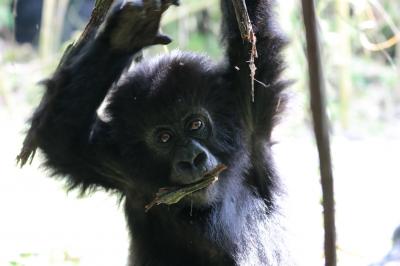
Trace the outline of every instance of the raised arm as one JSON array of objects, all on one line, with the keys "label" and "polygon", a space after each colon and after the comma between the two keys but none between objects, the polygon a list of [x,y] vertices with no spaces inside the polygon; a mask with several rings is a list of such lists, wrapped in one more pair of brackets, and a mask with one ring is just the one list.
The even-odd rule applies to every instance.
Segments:
[{"label": "raised arm", "polygon": [[[125,68],[130,64],[132,56],[146,46],[157,44],[166,44],[170,42],[169,37],[159,34],[159,25],[162,13],[175,1],[159,0],[145,0],[143,1],[126,1],[122,4],[118,3],[113,7],[105,22],[91,39],[74,53],[68,55],[63,64],[46,83],[47,89],[41,103],[33,116],[29,133],[36,145],[44,152],[47,166],[51,168],[56,175],[68,176],[68,181],[72,188],[78,186],[84,189],[96,185],[113,189],[118,188],[121,184],[114,168],[110,167],[113,152],[107,144],[107,125],[98,119],[96,112],[111,87],[120,77]],[[94,134],[103,139],[97,142]]]},{"label": "raised arm", "polygon": [[273,13],[274,0],[245,0],[247,8],[256,38],[257,57],[255,59],[256,72],[254,78],[254,103],[252,97],[252,87],[251,74],[249,66],[252,48],[251,43],[242,40],[235,14],[235,11],[231,0],[222,0],[221,3],[223,15],[223,27],[224,39],[226,46],[226,54],[229,63],[228,70],[228,76],[232,83],[237,94],[242,114],[250,135],[263,135],[269,138],[274,122],[276,115],[280,111],[283,101],[283,97],[280,93],[284,87],[284,83],[278,80],[284,65],[282,60],[281,51],[286,43],[286,41],[276,24],[275,17]]}]

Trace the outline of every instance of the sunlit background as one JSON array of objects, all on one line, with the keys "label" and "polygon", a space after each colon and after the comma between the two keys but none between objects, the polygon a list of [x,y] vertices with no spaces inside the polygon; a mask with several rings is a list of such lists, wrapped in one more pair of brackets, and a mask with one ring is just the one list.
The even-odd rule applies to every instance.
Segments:
[{"label": "sunlit background", "polygon": [[[46,177],[46,171],[40,168],[40,154],[31,165],[22,169],[16,167],[15,158],[21,147],[27,120],[40,99],[44,89],[37,83],[52,73],[66,45],[78,36],[90,15],[95,0],[19,0],[20,7],[13,9],[11,0],[0,0],[0,239],[0,266],[88,266],[125,265],[128,251],[128,241],[124,219],[117,197],[100,192],[85,198],[79,198],[76,192],[66,192],[62,182]],[[392,234],[400,222],[400,0],[317,0],[317,8],[327,95],[327,108],[331,122],[331,127],[337,214],[338,256],[339,265],[372,265],[381,261],[392,248]],[[285,210],[288,218],[291,248],[300,265],[308,266],[323,265],[323,226],[318,161],[308,104],[307,69],[305,53],[305,41],[299,0],[280,0],[279,12],[282,28],[292,40],[286,51],[288,67],[284,77],[296,81],[288,91],[291,96],[289,107],[281,124],[273,134],[277,143],[274,148],[278,168],[287,185],[288,198]],[[175,38],[171,46],[153,48],[145,52],[145,58],[158,53],[166,53],[176,48],[203,52],[219,60],[223,55],[218,43],[220,38],[219,27],[220,16],[218,1],[183,0],[181,7],[168,10],[162,30]]]}]

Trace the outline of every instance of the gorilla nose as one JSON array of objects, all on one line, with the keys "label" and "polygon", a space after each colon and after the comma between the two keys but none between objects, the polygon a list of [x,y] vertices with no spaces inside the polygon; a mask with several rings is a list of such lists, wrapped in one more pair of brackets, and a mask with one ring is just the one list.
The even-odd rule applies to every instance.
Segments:
[{"label": "gorilla nose", "polygon": [[180,174],[188,174],[192,175],[197,173],[198,174],[204,171],[206,167],[207,158],[207,154],[203,151],[199,153],[194,155],[193,158],[186,158],[189,160],[186,160],[178,161],[176,165],[176,170],[180,172],[182,173]]},{"label": "gorilla nose", "polygon": [[182,184],[189,184],[197,181],[202,179],[207,171],[209,171],[215,167],[216,167],[218,161],[213,155],[206,147],[194,140],[193,140],[183,146],[177,147],[174,156],[172,163],[171,176],[171,181]]}]

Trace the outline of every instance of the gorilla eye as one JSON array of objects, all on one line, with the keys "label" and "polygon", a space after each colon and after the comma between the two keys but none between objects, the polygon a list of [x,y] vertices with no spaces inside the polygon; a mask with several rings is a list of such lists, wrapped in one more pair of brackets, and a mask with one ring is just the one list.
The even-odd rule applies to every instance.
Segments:
[{"label": "gorilla eye", "polygon": [[198,130],[203,127],[203,122],[201,120],[197,119],[195,120],[194,120],[190,123],[189,128],[190,131],[193,131]]},{"label": "gorilla eye", "polygon": [[162,132],[158,135],[158,139],[160,143],[168,143],[172,137],[172,134],[168,132]]}]

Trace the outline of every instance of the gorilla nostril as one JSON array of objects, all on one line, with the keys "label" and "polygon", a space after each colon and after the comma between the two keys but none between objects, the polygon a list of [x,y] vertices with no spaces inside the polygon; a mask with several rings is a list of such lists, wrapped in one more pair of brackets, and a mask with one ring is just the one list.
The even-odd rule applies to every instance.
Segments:
[{"label": "gorilla nostril", "polygon": [[193,168],[192,167],[191,163],[183,161],[177,163],[177,168],[182,171],[187,172],[185,171],[189,171]]},{"label": "gorilla nostril", "polygon": [[205,152],[201,152],[201,153],[197,155],[193,162],[193,163],[195,167],[199,167],[204,165],[207,159],[207,156]]}]

